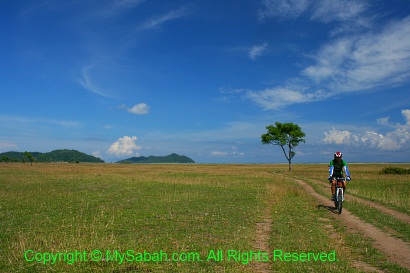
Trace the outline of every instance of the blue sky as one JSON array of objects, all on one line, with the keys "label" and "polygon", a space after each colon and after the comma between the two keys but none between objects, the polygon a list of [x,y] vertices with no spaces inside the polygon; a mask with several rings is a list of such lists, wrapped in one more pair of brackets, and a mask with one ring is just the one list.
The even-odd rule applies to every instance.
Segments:
[{"label": "blue sky", "polygon": [[133,156],[165,155],[176,153],[188,156],[199,163],[283,163],[287,162],[279,146],[261,145],[260,136],[267,131],[265,127],[278,121],[298,123],[306,134],[306,141],[297,148],[294,162],[328,162],[336,151],[342,151],[347,162],[390,161],[410,162],[410,7],[407,0],[372,1],[292,0],[209,1],[95,0],[48,0],[18,1],[6,0],[0,2],[0,151],[35,151],[46,152],[56,149],[74,149],[100,157],[108,163]]}]

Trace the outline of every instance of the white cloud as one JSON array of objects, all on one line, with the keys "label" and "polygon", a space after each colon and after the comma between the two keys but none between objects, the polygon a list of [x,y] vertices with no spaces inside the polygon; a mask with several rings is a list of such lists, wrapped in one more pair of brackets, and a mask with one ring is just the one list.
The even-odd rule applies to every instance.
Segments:
[{"label": "white cloud", "polygon": [[92,152],[92,155],[98,158],[101,158],[101,151],[97,150],[99,151],[96,151]]},{"label": "white cloud", "polygon": [[210,153],[212,154],[210,155],[215,156],[225,156],[229,154],[227,152],[215,151],[214,151]]},{"label": "white cloud", "polygon": [[251,48],[249,52],[249,56],[252,60],[256,60],[256,58],[262,55],[264,51],[266,51],[268,45],[266,42],[261,45],[256,45]]},{"label": "white cloud", "polygon": [[349,131],[339,131],[334,128],[328,132],[325,132],[325,138],[322,140],[326,143],[333,143],[338,144],[349,143],[352,135]]},{"label": "white cloud", "polygon": [[378,86],[402,83],[410,78],[410,39],[406,38],[410,36],[410,17],[407,17],[402,20],[393,22],[387,25],[378,33],[371,32],[356,36],[348,36],[334,41],[323,46],[319,51],[314,58],[316,64],[306,67],[301,74],[318,83],[324,84],[330,91],[335,92],[340,91],[347,92],[367,89]]},{"label": "white cloud", "polygon": [[285,19],[294,18],[300,16],[310,5],[309,1],[305,0],[263,0],[264,9],[259,12],[259,19],[262,20],[266,18],[274,17],[285,18]]},{"label": "white cloud", "polygon": [[19,116],[14,116],[0,115],[0,121],[5,122],[9,122],[14,124],[23,123],[30,124],[35,124],[39,125],[40,124],[55,125],[65,127],[79,127],[83,125],[78,121],[62,120],[50,118],[37,117],[29,116],[31,117]]},{"label": "white cloud", "polygon": [[120,138],[115,142],[111,145],[107,151],[108,154],[112,154],[118,156],[129,156],[136,155],[136,151],[140,150],[142,146],[139,146],[134,142],[138,140],[136,136],[128,137],[130,136],[125,136],[122,138]]},{"label": "white cloud", "polygon": [[350,20],[355,18],[367,9],[367,5],[364,1],[356,0],[346,0],[342,1],[326,0],[319,1],[315,1],[312,13],[311,19],[325,22],[338,21],[345,21]]},{"label": "white cloud", "polygon": [[168,21],[182,17],[186,15],[186,12],[184,8],[181,8],[177,10],[172,10],[166,14],[164,15],[153,18],[147,21],[140,26],[139,29],[140,30],[152,29],[158,27],[164,23]]},{"label": "white cloud", "polygon": [[406,121],[406,125],[409,126],[410,126],[410,110],[408,109],[404,109],[406,110],[402,110],[401,112],[404,117]]},{"label": "white cloud", "polygon": [[[263,9],[260,14],[261,19],[270,18],[290,19],[301,16],[304,14],[313,20],[325,23],[335,22],[334,28],[330,33],[332,39],[324,43],[312,57],[313,63],[301,69],[299,77],[287,81],[300,82],[312,86],[309,91],[291,88],[273,87],[259,92],[249,92],[247,97],[266,109],[276,109],[280,107],[297,103],[302,103],[330,98],[345,92],[362,91],[377,87],[402,84],[410,79],[410,30],[410,16],[384,24],[380,30],[373,30],[374,21],[378,16],[373,14],[371,18],[365,16],[371,4],[364,0],[348,0],[344,1],[322,0],[306,0],[302,1],[290,0],[263,0]],[[336,33],[345,35],[335,38]],[[327,91],[318,93],[316,89]]]},{"label": "white cloud", "polygon": [[129,112],[133,114],[141,115],[146,114],[148,114],[151,107],[144,103],[140,103],[133,106],[134,107],[128,108],[127,106],[123,105],[119,108],[125,109]]},{"label": "white cloud", "polygon": [[[406,120],[406,124],[399,124],[395,125],[396,129],[393,131],[388,132],[384,135],[373,130],[369,130],[359,133],[354,133],[347,131],[340,131],[333,128],[329,131],[324,133],[325,135],[323,141],[328,144],[349,144],[365,146],[377,148],[381,150],[385,150],[396,151],[401,149],[410,145],[410,110],[402,110],[402,114]],[[378,123],[391,126],[388,123],[388,119],[384,118],[382,123]]]},{"label": "white cloud", "polygon": [[18,145],[16,145],[16,144],[4,141],[0,141],[0,152],[5,151],[10,151],[10,149],[14,149],[18,147]]},{"label": "white cloud", "polygon": [[86,66],[88,67],[84,67],[81,72],[82,76],[82,79],[79,80],[79,82],[86,90],[91,91],[91,92],[104,97],[111,97],[111,96],[102,91],[97,87],[94,84],[91,80],[91,79],[89,71],[94,67],[90,66]]},{"label": "white cloud", "polygon": [[231,155],[232,156],[242,156],[246,155],[242,152],[235,152],[237,151],[231,152],[215,151],[211,152],[211,155],[217,157],[223,157]]},{"label": "white cloud", "polygon": [[266,89],[262,91],[251,91],[247,93],[246,97],[265,109],[277,109],[289,105],[297,103],[302,103],[325,99],[327,96],[322,90],[318,90],[313,92],[306,91],[300,88],[300,90],[287,88],[278,87],[276,88],[272,88]]},{"label": "white cloud", "polygon": [[368,5],[366,1],[356,0],[346,0],[342,1],[328,0],[265,0],[262,2],[263,6],[259,13],[259,19],[262,20],[266,18],[271,18],[273,17],[283,19],[293,19],[304,14],[310,15],[311,19],[314,20],[323,22],[340,21],[344,22],[353,19],[367,9]]}]

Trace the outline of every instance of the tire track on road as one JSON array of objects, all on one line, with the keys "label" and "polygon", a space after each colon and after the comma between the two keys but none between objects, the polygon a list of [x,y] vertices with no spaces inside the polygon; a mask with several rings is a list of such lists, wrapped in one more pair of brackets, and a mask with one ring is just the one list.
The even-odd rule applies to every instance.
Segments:
[{"label": "tire track on road", "polygon": [[[270,253],[269,241],[271,234],[272,225],[273,221],[271,217],[271,206],[267,205],[263,212],[263,217],[262,221],[256,223],[255,231],[256,235],[255,239],[253,243],[254,249]],[[266,262],[256,262],[252,264],[255,272],[264,273],[271,272],[271,264]],[[266,189],[269,190],[269,187]]]},{"label": "tire track on road", "polygon": [[[382,212],[392,216],[410,225],[410,215],[401,212],[394,209],[389,208],[385,206],[365,199],[350,195],[349,194],[349,199],[359,202],[363,204],[368,205]],[[319,183],[327,187],[329,183],[324,182],[316,180],[314,180],[315,183]]]},{"label": "tire track on road", "polygon": [[[381,251],[386,254],[390,261],[394,262],[405,268],[410,269],[410,245],[397,238],[395,238],[384,232],[383,232],[372,225],[363,221],[344,208],[342,215],[338,215],[344,222],[347,225],[352,229],[356,231],[359,231],[366,236],[372,238],[374,241],[374,246]],[[333,207],[333,202],[319,194],[305,181],[293,178],[296,182],[300,185],[310,194],[314,197],[321,203],[324,205],[329,205],[329,202]]]}]

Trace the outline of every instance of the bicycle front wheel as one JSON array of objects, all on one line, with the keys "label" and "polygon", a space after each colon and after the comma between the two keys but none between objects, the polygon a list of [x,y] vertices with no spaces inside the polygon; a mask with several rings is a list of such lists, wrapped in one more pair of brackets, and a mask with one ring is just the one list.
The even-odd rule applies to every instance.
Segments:
[{"label": "bicycle front wheel", "polygon": [[340,190],[338,195],[337,208],[338,213],[341,214],[342,212],[343,201],[342,190]]}]

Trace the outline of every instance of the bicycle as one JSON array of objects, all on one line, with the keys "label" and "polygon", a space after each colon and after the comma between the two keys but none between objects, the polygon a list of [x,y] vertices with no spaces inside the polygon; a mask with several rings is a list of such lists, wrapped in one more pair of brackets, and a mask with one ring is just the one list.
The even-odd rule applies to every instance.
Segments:
[{"label": "bicycle", "polygon": [[335,193],[336,193],[334,202],[335,208],[339,214],[341,214],[344,200],[344,196],[343,183],[346,179],[347,178],[342,178],[338,177],[337,179],[336,177],[336,184],[335,189],[336,189]]}]

